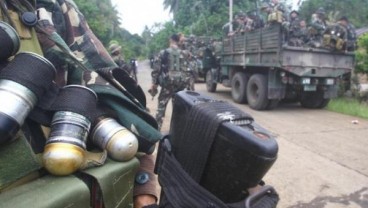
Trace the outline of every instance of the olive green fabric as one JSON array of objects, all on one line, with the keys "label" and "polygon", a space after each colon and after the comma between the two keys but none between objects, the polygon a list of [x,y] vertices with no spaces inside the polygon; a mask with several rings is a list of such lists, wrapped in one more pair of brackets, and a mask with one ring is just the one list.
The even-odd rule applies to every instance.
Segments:
[{"label": "olive green fabric", "polygon": [[90,207],[90,192],[86,184],[81,180],[73,176],[57,177],[48,175],[34,181],[0,194],[0,208],[63,208],[67,207],[70,208],[86,208]]},{"label": "olive green fabric", "polygon": [[18,13],[9,10],[9,14],[11,18],[15,25],[14,25],[17,32],[19,36],[21,41],[20,48],[19,52],[31,52],[36,53],[40,55],[43,55],[42,50],[40,45],[34,28],[32,28],[24,26],[22,22],[20,21]]},{"label": "olive green fabric", "polygon": [[95,91],[98,96],[100,102],[111,109],[115,111],[118,117],[119,122],[127,128],[133,132],[144,138],[150,142],[154,143],[161,139],[162,137],[161,133],[157,129],[157,124],[153,117],[152,117],[144,110],[138,107],[129,99],[121,93],[115,88],[111,86],[107,85],[103,86],[103,85],[92,84],[87,86]]},{"label": "olive green fabric", "polygon": [[41,168],[41,164],[37,156],[33,152],[32,148],[26,140],[23,134],[19,132],[16,137],[15,141],[0,146],[0,191],[10,185],[14,182],[25,177],[30,174],[40,169]]},{"label": "olive green fabric", "polygon": [[125,162],[116,162],[112,160],[107,160],[105,164],[101,167],[91,168],[82,172],[88,175],[87,177],[91,177],[94,179],[91,181],[97,181],[98,184],[101,190],[105,208],[126,208],[133,207],[133,191],[135,175],[137,170],[139,166],[139,162],[137,158],[133,158],[132,160]]}]

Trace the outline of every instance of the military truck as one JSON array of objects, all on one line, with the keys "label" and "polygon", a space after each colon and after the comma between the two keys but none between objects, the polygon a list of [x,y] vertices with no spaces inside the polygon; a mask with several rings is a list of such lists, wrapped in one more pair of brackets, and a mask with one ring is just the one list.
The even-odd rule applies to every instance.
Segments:
[{"label": "military truck", "polygon": [[333,51],[321,48],[299,47],[293,47],[285,44],[284,37],[281,25],[274,25],[272,26],[263,28],[224,38],[220,64],[216,67],[206,72],[206,83],[208,92],[216,92],[216,85],[220,83],[227,87],[230,87],[233,100],[238,103],[248,103],[252,109],[261,110],[274,109],[281,100],[288,100],[299,101],[304,108],[322,108],[326,106],[331,98],[336,97],[338,92],[339,84],[344,78],[349,76],[354,66],[354,53],[342,51]]}]

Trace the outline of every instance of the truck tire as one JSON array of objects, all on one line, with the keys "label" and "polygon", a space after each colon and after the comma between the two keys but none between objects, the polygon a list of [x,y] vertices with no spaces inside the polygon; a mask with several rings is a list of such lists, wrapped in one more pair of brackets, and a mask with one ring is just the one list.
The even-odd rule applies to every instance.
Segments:
[{"label": "truck tire", "polygon": [[330,100],[331,99],[323,99],[323,100],[319,106],[319,108],[325,108],[328,104]]},{"label": "truck tire", "polygon": [[261,74],[255,74],[250,77],[250,78],[247,84],[247,88],[246,92],[248,104],[252,109],[259,110],[264,110],[266,109],[268,104],[269,104],[268,95],[268,85],[267,78],[265,75]]},{"label": "truck tire", "polygon": [[214,81],[213,75],[211,70],[208,70],[206,74],[206,87],[208,92],[214,92],[216,91],[217,83],[215,82]]},{"label": "truck tire", "polygon": [[326,107],[329,101],[329,99],[327,99],[323,98],[323,92],[318,91],[316,92],[303,92],[301,98],[300,97],[300,102],[302,107],[307,108],[313,109],[322,108]]},{"label": "truck tire", "polygon": [[246,90],[249,77],[244,73],[240,72],[237,72],[232,79],[231,86],[231,92],[234,102],[239,103],[246,103],[247,99],[246,94]]}]

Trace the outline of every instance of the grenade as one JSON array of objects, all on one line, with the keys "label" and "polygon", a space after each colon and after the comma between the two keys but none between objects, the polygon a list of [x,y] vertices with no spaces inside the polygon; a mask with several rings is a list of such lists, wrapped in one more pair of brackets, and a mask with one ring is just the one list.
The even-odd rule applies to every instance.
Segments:
[{"label": "grenade", "polygon": [[102,149],[107,150],[108,155],[113,159],[117,161],[127,161],[133,158],[137,152],[138,148],[138,141],[135,135],[127,129],[119,124],[115,119],[109,118],[101,118],[93,129],[91,133],[93,143]]},{"label": "grenade", "polygon": [[61,109],[55,113],[52,119],[50,135],[47,140],[42,158],[43,164],[47,171],[54,175],[69,175],[81,168],[85,160],[86,143],[91,125],[91,123],[85,112],[90,112],[94,111],[97,100],[97,96],[93,91],[86,87],[77,85],[70,85],[63,88],[58,97],[58,98],[61,103],[59,107]]}]

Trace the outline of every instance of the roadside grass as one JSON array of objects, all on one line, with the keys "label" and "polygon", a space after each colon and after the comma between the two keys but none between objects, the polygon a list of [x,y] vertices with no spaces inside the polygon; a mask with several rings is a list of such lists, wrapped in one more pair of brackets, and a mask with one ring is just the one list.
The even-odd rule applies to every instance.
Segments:
[{"label": "roadside grass", "polygon": [[368,119],[368,105],[364,103],[360,103],[359,101],[355,99],[341,98],[337,98],[330,101],[327,107],[328,110],[345,114],[359,117],[363,118]]}]

